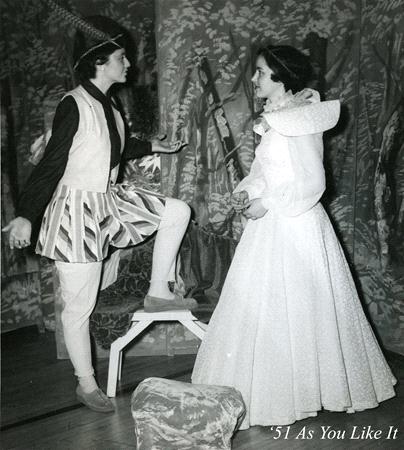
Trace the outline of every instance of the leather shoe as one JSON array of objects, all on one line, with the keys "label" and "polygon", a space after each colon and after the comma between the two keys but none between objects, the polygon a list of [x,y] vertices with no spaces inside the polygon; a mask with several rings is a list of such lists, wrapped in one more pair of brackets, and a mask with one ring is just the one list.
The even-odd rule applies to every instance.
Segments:
[{"label": "leather shoe", "polygon": [[111,401],[104,393],[100,388],[98,388],[90,393],[85,393],[79,384],[76,389],[76,394],[77,400],[85,405],[93,411],[106,413],[115,411],[115,408]]},{"label": "leather shoe", "polygon": [[174,299],[169,299],[163,298],[146,295],[144,302],[144,310],[146,313],[159,312],[169,311],[176,310],[182,310],[187,309],[192,311],[194,309],[199,305],[194,298],[185,298],[182,296],[174,293]]}]

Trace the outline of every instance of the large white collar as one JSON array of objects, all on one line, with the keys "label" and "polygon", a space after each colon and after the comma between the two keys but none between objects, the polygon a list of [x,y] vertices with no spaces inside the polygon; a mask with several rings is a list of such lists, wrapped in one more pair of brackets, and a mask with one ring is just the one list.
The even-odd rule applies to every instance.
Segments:
[{"label": "large white collar", "polygon": [[288,136],[295,136],[319,133],[325,131],[334,127],[338,120],[340,112],[340,104],[339,100],[327,101],[321,102],[319,93],[311,89],[304,89],[294,95],[289,91],[276,102],[267,102],[264,107],[264,110],[260,117],[255,123],[253,128],[256,133],[262,135],[271,128],[275,129],[278,133]]}]

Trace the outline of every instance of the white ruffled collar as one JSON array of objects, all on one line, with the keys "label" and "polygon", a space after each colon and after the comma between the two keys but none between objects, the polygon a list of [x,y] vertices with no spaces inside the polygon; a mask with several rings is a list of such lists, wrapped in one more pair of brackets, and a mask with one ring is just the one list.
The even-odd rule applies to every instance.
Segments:
[{"label": "white ruffled collar", "polygon": [[267,99],[265,103],[263,108],[264,112],[270,112],[277,111],[286,107],[287,107],[293,103],[294,97],[293,93],[289,90],[275,101],[271,101],[270,99]]},{"label": "white ruffled collar", "polygon": [[[306,88],[294,94],[290,90],[274,102],[272,102],[268,99],[264,105],[263,114],[266,114],[303,106],[313,103],[320,102],[320,96],[318,92],[310,88]],[[254,122],[253,131],[261,136],[269,130],[270,126],[262,115]]]}]

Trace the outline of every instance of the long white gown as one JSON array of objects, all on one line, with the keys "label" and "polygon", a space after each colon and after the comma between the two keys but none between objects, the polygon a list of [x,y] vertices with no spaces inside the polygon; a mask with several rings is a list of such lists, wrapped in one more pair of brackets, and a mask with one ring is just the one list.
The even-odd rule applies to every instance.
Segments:
[{"label": "long white gown", "polygon": [[393,386],[396,381],[387,364],[362,309],[345,257],[328,217],[319,200],[325,189],[323,162],[322,132],[334,126],[339,117],[339,101],[321,102],[314,90],[310,104],[300,104],[287,96],[283,103],[265,113],[263,123],[256,129],[262,136],[250,173],[237,187],[236,191],[247,190],[250,199],[261,198],[268,211],[261,219],[248,221],[237,248],[218,303],[198,353],[192,376],[192,383],[233,386],[242,393],[247,412],[240,429],[255,425],[285,425],[316,414],[321,409],[352,412],[376,407],[379,403],[396,395]]}]

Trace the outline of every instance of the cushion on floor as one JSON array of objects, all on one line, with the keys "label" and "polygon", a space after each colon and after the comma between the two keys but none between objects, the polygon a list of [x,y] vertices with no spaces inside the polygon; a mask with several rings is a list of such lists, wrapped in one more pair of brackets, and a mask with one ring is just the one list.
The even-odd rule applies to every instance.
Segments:
[{"label": "cushion on floor", "polygon": [[159,378],[147,378],[139,384],[132,396],[131,409],[135,424],[135,430],[138,450],[175,450],[216,449],[220,450],[231,449],[231,438],[238,427],[245,413],[245,407],[240,392],[231,387],[207,385],[199,385]]}]

